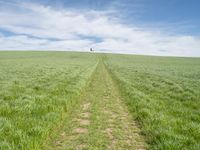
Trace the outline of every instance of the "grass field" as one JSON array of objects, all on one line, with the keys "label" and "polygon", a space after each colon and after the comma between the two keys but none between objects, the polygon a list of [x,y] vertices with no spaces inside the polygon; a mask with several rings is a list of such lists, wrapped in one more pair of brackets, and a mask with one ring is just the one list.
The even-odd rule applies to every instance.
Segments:
[{"label": "grass field", "polygon": [[168,149],[175,150],[182,149],[193,150],[200,149],[200,58],[147,57],[149,56],[122,55],[66,52],[0,52],[0,149],[49,149],[138,149]]},{"label": "grass field", "polygon": [[38,149],[42,142],[47,137],[49,133],[62,119],[64,112],[69,112],[74,104],[77,103],[76,99],[80,94],[82,89],[87,83],[97,64],[97,60],[94,55],[89,54],[57,52],[0,52],[0,149]]},{"label": "grass field", "polygon": [[195,150],[200,149],[200,76],[200,58],[183,58],[161,57],[135,56],[125,55],[106,55],[106,63],[113,76],[118,82],[129,109],[139,123],[150,147],[150,149],[171,149],[176,150],[180,149]]}]

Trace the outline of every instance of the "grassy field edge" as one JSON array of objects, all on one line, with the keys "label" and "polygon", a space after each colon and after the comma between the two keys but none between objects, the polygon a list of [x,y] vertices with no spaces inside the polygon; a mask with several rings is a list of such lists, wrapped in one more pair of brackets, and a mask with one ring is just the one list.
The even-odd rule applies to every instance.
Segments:
[{"label": "grassy field edge", "polygon": [[106,59],[107,59],[106,55],[103,55],[102,57],[102,61],[105,67],[105,68],[109,74],[113,81],[113,82],[118,90],[121,97],[126,106],[127,106],[128,110],[130,113],[133,119],[136,123],[137,125],[141,130],[140,134],[143,136],[144,140],[145,141],[147,145],[146,144],[146,149],[150,149],[150,146],[147,144],[151,141],[150,137],[147,136],[146,133],[143,128],[142,124],[143,123],[138,120],[137,120],[135,116],[135,112],[133,110],[131,105],[128,104],[132,101],[128,98],[127,97],[127,93],[125,85],[120,80],[112,71],[109,67],[107,63],[106,64]]},{"label": "grassy field edge", "polygon": [[64,126],[65,123],[63,122],[68,118],[70,118],[70,116],[72,113],[74,109],[78,109],[79,108],[81,103],[83,99],[82,98],[85,93],[85,92],[88,88],[93,78],[93,77],[97,70],[99,63],[99,59],[96,64],[95,63],[94,68],[90,76],[86,82],[85,86],[83,86],[78,96],[77,96],[72,99],[71,98],[71,103],[73,100],[73,104],[69,106],[68,105],[68,110],[67,112],[63,112],[62,120],[61,120],[56,124],[54,126],[49,133],[44,141],[42,141],[42,143],[39,148],[42,149],[46,149],[47,147],[46,148],[47,142],[48,144],[51,140],[56,138],[59,134],[58,134],[63,126]]}]

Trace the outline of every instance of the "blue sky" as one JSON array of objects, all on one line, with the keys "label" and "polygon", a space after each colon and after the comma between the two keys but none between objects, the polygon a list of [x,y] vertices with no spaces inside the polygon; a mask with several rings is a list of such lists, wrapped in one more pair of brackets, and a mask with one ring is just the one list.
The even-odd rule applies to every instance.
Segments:
[{"label": "blue sky", "polygon": [[91,47],[101,52],[126,53],[152,55],[175,56],[200,56],[200,21],[199,17],[200,11],[200,0],[55,0],[25,0],[0,0],[0,50],[63,50],[86,51]]}]

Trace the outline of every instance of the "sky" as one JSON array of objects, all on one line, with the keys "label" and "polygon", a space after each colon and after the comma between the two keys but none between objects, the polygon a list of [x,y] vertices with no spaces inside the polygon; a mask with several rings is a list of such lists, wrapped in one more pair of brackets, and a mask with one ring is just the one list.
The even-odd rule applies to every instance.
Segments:
[{"label": "sky", "polygon": [[35,50],[80,51],[89,51],[90,47],[96,51],[101,52],[135,54],[148,55],[171,56],[200,57],[200,0],[41,0],[0,0],[0,50]]}]

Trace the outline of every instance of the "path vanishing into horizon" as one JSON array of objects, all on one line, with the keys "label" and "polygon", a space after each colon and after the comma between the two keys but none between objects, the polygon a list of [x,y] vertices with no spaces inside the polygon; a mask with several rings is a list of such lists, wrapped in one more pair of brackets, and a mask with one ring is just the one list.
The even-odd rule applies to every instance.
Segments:
[{"label": "path vanishing into horizon", "polygon": [[128,110],[122,98],[118,89],[106,68],[102,60],[100,60],[96,70],[92,77],[91,81],[89,85],[85,91],[81,99],[80,105],[75,108],[66,118],[61,126],[57,130],[56,136],[51,137],[47,142],[43,148],[47,150],[85,150],[118,150],[122,149],[127,150],[127,149],[134,150],[146,150],[146,144],[144,140],[144,137],[140,135],[140,130]]}]

